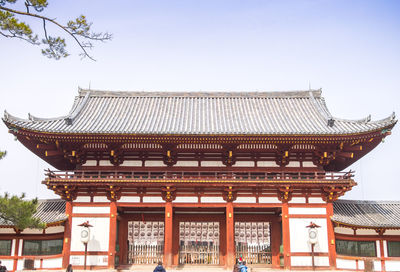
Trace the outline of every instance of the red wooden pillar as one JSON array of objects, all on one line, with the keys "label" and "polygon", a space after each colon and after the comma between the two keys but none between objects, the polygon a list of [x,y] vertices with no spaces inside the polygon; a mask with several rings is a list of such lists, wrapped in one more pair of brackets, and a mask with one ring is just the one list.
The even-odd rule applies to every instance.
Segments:
[{"label": "red wooden pillar", "polygon": [[165,221],[164,225],[165,229],[164,234],[164,266],[168,268],[172,267],[173,256],[172,249],[173,249],[172,245],[173,239],[173,211],[172,202],[168,201],[165,204]]},{"label": "red wooden pillar", "polygon": [[117,222],[117,206],[116,201],[111,201],[110,204],[110,231],[109,240],[108,261],[108,268],[112,270],[115,266],[115,256],[116,252],[115,248],[116,242]]},{"label": "red wooden pillar", "polygon": [[[383,237],[380,237],[379,242],[380,247],[381,263],[381,271],[384,272],[386,271],[385,263],[384,248]],[[379,235],[382,236],[382,234]]]},{"label": "red wooden pillar", "polygon": [[19,250],[19,246],[23,246],[19,244],[21,243],[20,242],[19,235],[20,231],[16,231],[16,238],[14,254],[13,269],[13,271],[16,271],[17,269],[18,261],[19,255],[18,257]]},{"label": "red wooden pillar", "polygon": [[289,220],[288,205],[287,201],[282,204],[282,231],[283,235],[282,236],[283,244],[284,264],[284,268],[289,270],[291,266],[290,261],[290,235]]},{"label": "red wooden pillar", "polygon": [[330,268],[332,269],[336,269],[336,251],[335,242],[334,227],[331,218],[333,215],[333,203],[328,201],[327,206],[327,226],[328,244],[329,258]]},{"label": "red wooden pillar", "polygon": [[235,262],[235,254],[234,233],[234,214],[233,203],[231,202],[227,202],[226,207],[226,267],[228,270],[232,270],[234,266]]},{"label": "red wooden pillar", "polygon": [[128,222],[125,218],[121,218],[119,221],[119,239],[118,237],[119,243],[118,241],[119,247],[119,263],[122,264],[127,264],[127,259],[128,253],[127,255],[128,248],[127,244],[128,236]]},{"label": "red wooden pillar", "polygon": [[70,257],[71,239],[72,219],[72,201],[66,201],[66,206],[65,211],[67,218],[66,222],[65,220],[64,232],[63,253],[62,268],[66,269],[70,261]]},{"label": "red wooden pillar", "polygon": [[272,262],[272,267],[275,268],[280,268],[280,249],[282,233],[281,227],[279,221],[276,219],[271,222],[271,242]]}]

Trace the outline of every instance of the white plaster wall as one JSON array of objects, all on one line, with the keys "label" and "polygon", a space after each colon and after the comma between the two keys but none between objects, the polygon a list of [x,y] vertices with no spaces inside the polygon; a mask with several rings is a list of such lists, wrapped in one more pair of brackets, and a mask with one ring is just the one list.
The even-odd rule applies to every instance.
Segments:
[{"label": "white plaster wall", "polygon": [[376,236],[377,234],[378,233],[374,230],[368,229],[357,229],[356,231],[356,235],[372,235]]},{"label": "white plaster wall", "polygon": [[259,203],[272,203],[270,204],[283,203],[276,197],[259,197]]},{"label": "white plaster wall", "polygon": [[[90,256],[91,255],[87,256],[87,265],[90,266],[103,266],[108,265],[108,256],[106,255],[94,255]],[[84,264],[84,256],[80,255],[71,255],[70,258],[70,262],[73,266],[76,265],[78,266],[79,265],[83,266]]]},{"label": "white plaster wall", "polygon": [[[373,262],[374,264],[374,271],[381,271],[382,269],[381,265],[381,261],[375,261]],[[365,267],[361,268],[364,269],[364,268]],[[396,270],[399,271],[400,271],[400,270]],[[388,271],[387,269],[386,271]]]},{"label": "white plaster wall", "polygon": [[110,202],[107,198],[106,196],[94,196],[93,198],[93,202],[97,203],[101,203],[106,202],[106,203]]},{"label": "white plaster wall", "polygon": [[337,258],[336,260],[336,264],[337,268],[342,269],[353,269],[355,270],[357,266],[355,260],[350,260]]},{"label": "white plaster wall", "polygon": [[399,235],[400,237],[400,230],[386,230],[384,234],[385,235]]},{"label": "white plaster wall", "polygon": [[172,202],[177,203],[198,203],[198,197],[182,197],[184,196],[179,197],[177,196],[175,200]]},{"label": "white plaster wall", "polygon": [[83,202],[84,203],[90,202],[91,199],[90,196],[78,196],[74,202],[75,203]]},{"label": "white plaster wall", "polygon": [[2,265],[5,266],[6,266],[7,270],[10,271],[13,269],[14,261],[10,259],[2,259]]},{"label": "white plaster wall", "polygon": [[35,269],[40,268],[40,259],[35,259],[34,262],[34,267]]},{"label": "white plaster wall", "polygon": [[121,165],[121,166],[125,166],[140,167],[142,166],[142,161],[138,160],[128,160],[124,161]]},{"label": "white plaster wall", "polygon": [[10,228],[0,228],[0,234],[15,234],[15,233],[14,229]]},{"label": "white plaster wall", "polygon": [[258,167],[277,167],[279,166],[275,163],[277,162],[271,161],[258,161],[257,164]]},{"label": "white plaster wall", "polygon": [[358,260],[358,266],[359,270],[363,270],[364,268],[364,261],[362,260]]},{"label": "white plaster wall", "polygon": [[56,258],[52,259],[43,259],[43,262],[42,267],[45,268],[61,268],[62,266],[62,258]]},{"label": "white plaster wall", "polygon": [[321,197],[310,197],[308,200],[309,203],[313,204],[317,204],[326,203]]},{"label": "white plaster wall", "polygon": [[33,229],[27,228],[29,229],[25,229],[20,233],[23,234],[42,234],[43,232],[43,230],[39,229]]},{"label": "white plaster wall", "polygon": [[121,197],[118,201],[118,202],[123,203],[139,203],[140,201],[140,197],[138,196],[121,196]]},{"label": "white plaster wall", "polygon": [[400,271],[400,261],[389,261],[389,260],[385,262],[386,271],[398,271],[396,272]]},{"label": "white plaster wall", "polygon": [[165,166],[164,162],[162,161],[145,161],[145,166],[148,167],[146,166],[153,167],[161,167]]},{"label": "white plaster wall", "polygon": [[11,254],[12,257],[13,255],[14,257],[15,253],[16,239],[12,239]]},{"label": "white plaster wall", "polygon": [[72,219],[71,242],[71,251],[84,251],[84,246],[80,239],[80,235],[81,229],[78,225],[84,222],[88,221],[93,227],[90,228],[90,239],[88,245],[88,251],[108,251],[109,242],[110,220],[111,219],[107,218],[73,217]]},{"label": "white plaster wall", "polygon": [[19,239],[18,255],[18,256],[22,256],[23,241],[23,239]]},{"label": "white plaster wall", "polygon": [[377,257],[381,257],[380,244],[378,240],[376,242],[376,247]]},{"label": "white plaster wall", "polygon": [[[291,265],[294,266],[312,266],[312,257],[310,256],[291,256]],[[314,258],[314,262],[315,266],[329,266],[329,257],[325,256],[315,256]]]},{"label": "white plaster wall", "polygon": [[81,166],[97,166],[97,161],[95,160],[88,160]]},{"label": "white plaster wall", "polygon": [[173,166],[182,167],[197,167],[198,165],[198,161],[179,161]]},{"label": "white plaster wall", "polygon": [[303,161],[303,167],[315,167],[315,164],[313,162],[309,161]]},{"label": "white plaster wall", "polygon": [[22,259],[23,260],[18,260],[17,263],[17,270],[23,270],[24,266],[24,260]]},{"label": "white plaster wall", "polygon": [[202,161],[201,164],[202,167],[227,167],[221,162],[223,161]]},{"label": "white plaster wall", "polygon": [[321,226],[318,230],[318,242],[315,244],[314,249],[315,252],[328,252],[327,220],[326,219],[316,218],[289,218],[290,238],[290,244],[291,252],[311,252],[311,245],[309,242],[308,228],[305,227],[310,224],[311,221],[315,223],[320,226]]},{"label": "white plaster wall", "polygon": [[256,197],[237,197],[237,199],[233,202],[238,203],[256,203]]},{"label": "white plaster wall", "polygon": [[233,165],[236,167],[254,167],[255,164],[254,161],[238,161]]},{"label": "white plaster wall", "polygon": [[201,197],[201,202],[204,203],[225,203],[225,199],[224,201],[223,197],[213,197],[209,196],[211,197]]},{"label": "white plaster wall", "polygon": [[162,197],[153,196],[153,197],[144,196],[143,198],[143,202],[146,203],[162,203],[166,202],[162,199]]},{"label": "white plaster wall", "polygon": [[58,233],[63,233],[64,231],[64,226],[55,226],[53,227],[49,227],[45,229],[45,233],[47,234]]},{"label": "white plaster wall", "polygon": [[326,214],[326,208],[301,208],[289,207],[289,214],[304,215],[314,215],[312,214],[319,215]]},{"label": "white plaster wall", "polygon": [[100,160],[99,163],[100,166],[113,166],[113,164],[108,160]]},{"label": "white plaster wall", "polygon": [[388,256],[387,241],[385,240],[383,241],[384,253],[384,257],[388,257]]},{"label": "white plaster wall", "polygon": [[354,233],[353,229],[341,227],[335,227],[334,230],[334,232],[340,234],[344,234],[353,235]]},{"label": "white plaster wall", "polygon": [[306,203],[306,201],[305,197],[294,197],[288,202],[291,203]]},{"label": "white plaster wall", "polygon": [[82,206],[74,206],[73,209],[73,213],[76,214],[97,214],[103,214],[110,213],[110,207],[108,206],[101,207],[95,206],[90,207]]},{"label": "white plaster wall", "polygon": [[290,161],[286,167],[300,167],[300,162],[298,161]]}]

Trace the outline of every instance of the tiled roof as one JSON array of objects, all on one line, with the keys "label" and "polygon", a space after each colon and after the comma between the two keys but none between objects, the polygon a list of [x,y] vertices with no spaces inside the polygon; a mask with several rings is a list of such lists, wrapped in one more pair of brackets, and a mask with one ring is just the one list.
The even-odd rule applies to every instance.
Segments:
[{"label": "tiled roof", "polygon": [[80,90],[70,113],[66,116],[55,118],[39,118],[29,115],[29,119],[21,119],[5,113],[3,120],[6,124],[31,130],[56,133],[95,134],[107,133],[120,134],[162,134],[185,135],[314,135],[331,135],[360,133],[382,129],[393,126],[396,122],[394,114],[387,118],[379,121],[371,121],[369,117],[359,120],[345,120],[332,117],[326,106],[320,90],[284,92],[211,93],[174,93],[152,92],[116,92],[85,90]]},{"label": "tiled roof", "polygon": [[371,201],[349,200],[339,200],[333,203],[334,210],[334,214],[332,218],[333,222],[341,223],[345,225],[375,228],[400,228],[400,202],[396,201]]},{"label": "tiled roof", "polygon": [[[48,199],[44,200],[38,200],[38,204],[37,211],[34,215],[35,218],[40,218],[40,219],[43,223],[50,224],[63,221],[67,219],[67,217],[65,213],[65,201],[61,199]],[[0,226],[12,226],[12,224],[3,220],[0,220]]]}]

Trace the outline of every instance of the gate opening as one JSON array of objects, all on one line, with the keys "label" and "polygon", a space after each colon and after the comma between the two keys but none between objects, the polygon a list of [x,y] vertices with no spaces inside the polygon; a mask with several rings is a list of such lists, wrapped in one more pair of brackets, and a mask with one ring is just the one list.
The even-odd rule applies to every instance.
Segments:
[{"label": "gate opening", "polygon": [[164,221],[154,222],[128,221],[128,264],[155,264],[163,260],[164,244]]},{"label": "gate opening", "polygon": [[220,229],[219,222],[180,222],[179,227],[179,243],[180,247],[179,252],[179,264],[219,264],[219,249]]},{"label": "gate opening", "polygon": [[236,258],[237,260],[242,259],[249,264],[272,264],[272,258],[270,232],[270,224],[267,222],[235,222],[235,240]]}]

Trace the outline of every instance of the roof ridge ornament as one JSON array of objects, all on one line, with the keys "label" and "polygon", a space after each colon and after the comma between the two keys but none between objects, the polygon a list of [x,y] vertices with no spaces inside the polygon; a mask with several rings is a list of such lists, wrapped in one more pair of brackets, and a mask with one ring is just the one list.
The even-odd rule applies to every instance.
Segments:
[{"label": "roof ridge ornament", "polygon": [[[75,120],[78,115],[82,112],[82,110],[85,106],[86,105],[89,98],[91,94],[91,90],[87,91],[83,100],[77,108],[66,117],[64,118],[67,125],[72,125],[74,120]],[[79,90],[81,90],[80,88]]]}]

